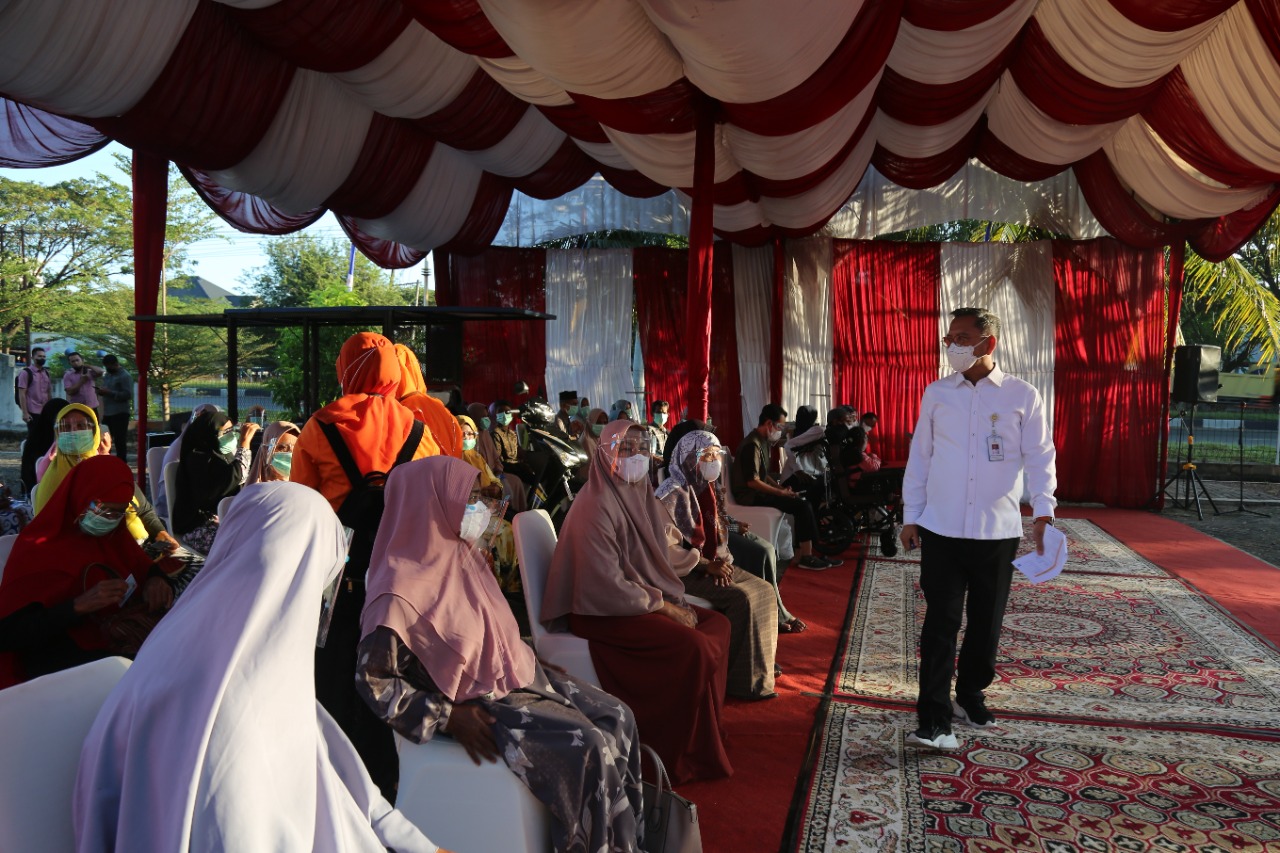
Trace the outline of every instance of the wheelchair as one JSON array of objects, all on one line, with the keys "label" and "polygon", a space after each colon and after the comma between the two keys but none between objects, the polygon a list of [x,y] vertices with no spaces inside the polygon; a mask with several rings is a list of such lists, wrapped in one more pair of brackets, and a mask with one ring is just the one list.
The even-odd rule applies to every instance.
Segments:
[{"label": "wheelchair", "polygon": [[881,555],[891,558],[897,554],[899,529],[902,519],[902,490],[904,468],[882,468],[874,472],[863,472],[853,485],[840,481],[844,476],[829,469],[826,473],[826,499],[817,511],[818,534],[813,545],[823,555],[838,555],[848,549],[856,540],[865,535],[878,537]]}]

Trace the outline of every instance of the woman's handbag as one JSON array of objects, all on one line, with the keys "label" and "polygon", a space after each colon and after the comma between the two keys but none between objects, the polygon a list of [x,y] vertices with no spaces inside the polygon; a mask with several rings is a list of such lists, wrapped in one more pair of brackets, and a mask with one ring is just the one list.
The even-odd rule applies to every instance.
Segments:
[{"label": "woman's handbag", "polygon": [[656,752],[648,746],[641,744],[641,748],[649,757],[656,771],[657,785],[641,780],[642,794],[642,814],[644,829],[642,848],[647,853],[702,853],[702,846],[696,805],[673,791],[663,763]]},{"label": "woman's handbag", "polygon": [[[139,591],[135,589],[126,602],[118,608],[109,608],[89,614],[89,618],[97,625],[109,651],[115,654],[131,657],[136,655],[144,641],[163,615],[163,611],[151,612]],[[89,563],[82,571],[82,589],[86,591],[102,579],[120,579],[119,573],[110,566],[103,563]],[[106,576],[90,581],[91,572]]]}]

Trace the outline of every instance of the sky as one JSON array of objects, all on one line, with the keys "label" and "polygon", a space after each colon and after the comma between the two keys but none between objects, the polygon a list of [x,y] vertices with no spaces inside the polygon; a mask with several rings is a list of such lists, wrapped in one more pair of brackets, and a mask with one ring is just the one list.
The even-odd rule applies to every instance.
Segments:
[{"label": "sky", "polygon": [[[241,233],[218,218],[218,236],[188,246],[189,271],[235,293],[245,294],[250,291],[243,282],[252,275],[254,269],[267,263],[263,249],[270,237]],[[117,169],[113,153],[128,154],[128,148],[113,142],[100,151],[67,165],[40,169],[0,169],[0,175],[11,180],[51,184],[102,173],[121,183],[128,183],[128,176]],[[346,236],[333,216],[326,214],[304,232],[325,239],[336,239],[346,242]],[[396,272],[398,282],[411,282],[421,277],[423,266],[419,265]],[[434,279],[428,285],[434,288]],[[432,258],[428,255],[428,266]]]}]

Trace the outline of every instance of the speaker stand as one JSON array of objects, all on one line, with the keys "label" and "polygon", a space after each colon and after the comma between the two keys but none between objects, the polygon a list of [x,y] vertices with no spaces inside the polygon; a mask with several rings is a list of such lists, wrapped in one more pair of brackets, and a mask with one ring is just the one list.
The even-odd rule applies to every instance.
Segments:
[{"label": "speaker stand", "polygon": [[1239,402],[1238,450],[1238,499],[1236,508],[1220,513],[1221,515],[1242,514],[1249,514],[1260,517],[1269,518],[1269,514],[1246,508],[1244,504],[1243,495],[1244,474],[1243,465],[1243,438],[1245,418],[1245,403],[1242,398]]},{"label": "speaker stand", "polygon": [[[1153,499],[1157,501],[1162,494],[1168,496],[1174,505],[1182,509],[1190,509],[1193,501],[1199,521],[1204,518],[1201,500],[1201,494],[1213,509],[1215,515],[1222,514],[1215,504],[1204,483],[1198,474],[1194,459],[1194,433],[1195,403],[1191,403],[1188,421],[1187,446],[1187,461],[1181,465],[1177,473],[1167,479],[1157,492]],[[1183,496],[1178,498],[1179,486],[1182,488]],[[1173,492],[1169,493],[1171,487]]]}]

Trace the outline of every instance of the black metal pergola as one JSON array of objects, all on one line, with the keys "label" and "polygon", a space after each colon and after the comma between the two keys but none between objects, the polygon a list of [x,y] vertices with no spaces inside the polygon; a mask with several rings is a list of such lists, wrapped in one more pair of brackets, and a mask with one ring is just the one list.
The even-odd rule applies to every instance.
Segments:
[{"label": "black metal pergola", "polygon": [[139,323],[169,324],[225,329],[227,346],[228,415],[234,421],[238,421],[238,333],[241,328],[302,328],[304,367],[304,406],[306,411],[314,411],[319,408],[320,341],[318,331],[323,326],[381,326],[383,335],[394,341],[396,329],[407,327],[456,327],[467,321],[543,321],[555,319],[555,315],[532,310],[512,308],[411,306],[342,306],[338,307],[316,307],[227,309],[219,314],[134,315],[129,318]]}]

